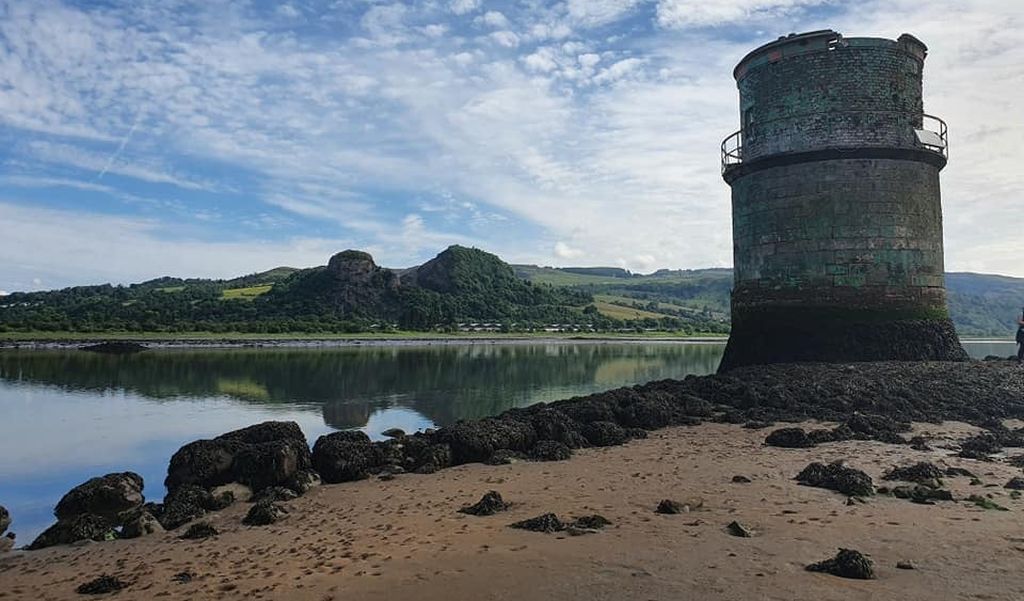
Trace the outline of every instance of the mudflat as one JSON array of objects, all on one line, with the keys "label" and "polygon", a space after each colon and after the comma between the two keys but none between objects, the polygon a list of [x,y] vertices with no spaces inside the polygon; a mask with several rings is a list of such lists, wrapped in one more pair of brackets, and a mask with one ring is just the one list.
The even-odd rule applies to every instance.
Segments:
[{"label": "mudflat", "polygon": [[[220,534],[201,540],[180,540],[184,528],[141,538],[16,552],[0,556],[0,599],[82,599],[76,588],[106,573],[128,585],[115,595],[119,599],[417,599],[421,601],[464,599],[734,599],[738,600],[963,599],[1014,600],[1024,598],[1024,502],[1003,486],[1022,471],[1005,462],[956,457],[955,444],[980,430],[964,423],[915,424],[911,435],[926,435],[931,451],[873,441],[846,440],[797,450],[764,445],[769,430],[717,423],[660,429],[622,446],[579,449],[570,461],[458,466],[429,475],[406,474],[319,487],[284,504],[289,514],[271,526],[244,526],[242,520],[251,505],[243,502],[204,517]],[[954,500],[925,505],[883,494],[855,500],[833,491],[799,485],[793,478],[809,463],[839,460],[868,473],[878,486],[896,484],[880,480],[889,469],[926,460],[940,467],[962,467],[976,475],[943,478]],[[871,557],[875,580],[852,580],[804,570],[808,564],[834,556],[839,548],[853,548]],[[550,512],[565,520],[598,513],[612,523],[595,531],[541,533],[509,528],[508,524]],[[457,512],[492,490],[498,491],[511,507],[487,517]],[[661,500],[676,500],[684,510],[674,516],[654,513]],[[1009,510],[986,508],[965,500],[974,494]],[[738,538],[726,528],[734,521],[753,534]],[[833,424],[803,423],[808,431]]]}]

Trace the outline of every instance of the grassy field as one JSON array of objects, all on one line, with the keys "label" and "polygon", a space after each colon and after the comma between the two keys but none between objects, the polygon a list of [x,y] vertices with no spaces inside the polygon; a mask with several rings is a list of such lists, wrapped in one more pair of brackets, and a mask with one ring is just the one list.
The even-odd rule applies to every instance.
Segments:
[{"label": "grassy field", "polygon": [[223,290],[221,298],[226,300],[233,299],[237,299],[250,300],[264,294],[270,290],[273,286],[272,284],[259,285],[248,287],[227,289]]},{"label": "grassy field", "polygon": [[600,314],[615,319],[628,320],[649,318],[658,319],[665,317],[666,315],[614,304],[606,300],[595,297],[594,304]]}]

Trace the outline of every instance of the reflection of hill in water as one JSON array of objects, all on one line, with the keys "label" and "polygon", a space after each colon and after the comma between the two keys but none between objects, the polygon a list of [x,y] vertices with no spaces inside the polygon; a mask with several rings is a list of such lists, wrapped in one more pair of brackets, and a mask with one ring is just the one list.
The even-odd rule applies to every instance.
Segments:
[{"label": "reflection of hill in water", "polygon": [[0,351],[0,380],[56,386],[68,390],[124,390],[154,399],[224,396],[255,405],[288,403],[321,405],[326,424],[339,428],[361,427],[373,411],[396,406],[411,408],[437,424],[496,414],[508,408],[648,380],[714,372],[722,351],[719,345],[649,344],[521,344],[412,347],[371,347],[324,349],[256,349],[151,351],[129,356],[112,356],[73,351]]}]

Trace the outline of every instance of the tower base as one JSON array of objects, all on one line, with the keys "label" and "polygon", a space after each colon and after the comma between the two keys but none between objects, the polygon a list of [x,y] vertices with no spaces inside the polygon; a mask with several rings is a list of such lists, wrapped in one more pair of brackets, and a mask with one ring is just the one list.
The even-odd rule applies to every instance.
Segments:
[{"label": "tower base", "polygon": [[826,362],[830,363],[876,361],[964,361],[969,358],[961,345],[952,322],[948,317],[923,318],[882,319],[880,315],[851,315],[828,310],[785,308],[774,309],[762,307],[752,311],[734,311],[732,331],[718,373],[742,366],[777,363],[804,362]]}]

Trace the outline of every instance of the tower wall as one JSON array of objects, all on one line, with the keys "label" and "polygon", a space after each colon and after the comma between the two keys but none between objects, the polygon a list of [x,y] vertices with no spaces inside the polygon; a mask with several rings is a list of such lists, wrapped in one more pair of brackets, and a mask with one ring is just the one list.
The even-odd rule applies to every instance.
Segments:
[{"label": "tower wall", "polygon": [[741,99],[742,163],[726,166],[723,175],[732,188],[735,283],[732,300],[733,330],[721,369],[748,364],[797,361],[965,359],[948,316],[945,300],[939,172],[946,162],[943,149],[922,147],[914,130],[923,128],[922,75],[925,46],[907,34],[896,41],[868,38],[845,39],[832,31],[787,37],[754,51],[741,62],[735,72]]}]

